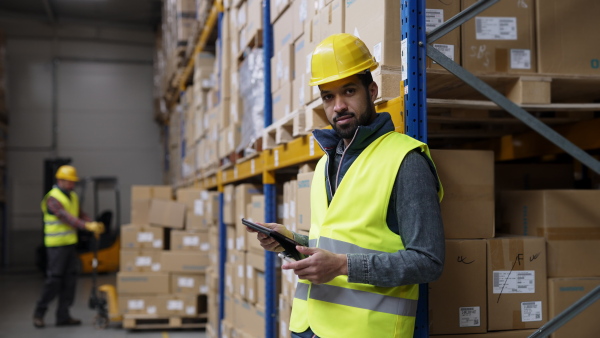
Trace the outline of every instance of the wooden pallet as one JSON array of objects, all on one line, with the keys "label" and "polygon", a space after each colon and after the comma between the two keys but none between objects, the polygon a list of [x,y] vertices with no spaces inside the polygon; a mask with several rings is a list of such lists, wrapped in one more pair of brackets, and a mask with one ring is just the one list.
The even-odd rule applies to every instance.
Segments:
[{"label": "wooden pallet", "polygon": [[165,317],[160,317],[144,315],[125,315],[123,319],[123,328],[127,329],[138,330],[167,329],[204,329],[207,325],[207,317],[205,313],[196,317],[181,317],[177,316]]},{"label": "wooden pallet", "polygon": [[271,149],[278,145],[286,143],[290,141],[296,137],[305,133],[304,120],[304,108],[293,112],[282,118],[263,130],[263,149]]}]

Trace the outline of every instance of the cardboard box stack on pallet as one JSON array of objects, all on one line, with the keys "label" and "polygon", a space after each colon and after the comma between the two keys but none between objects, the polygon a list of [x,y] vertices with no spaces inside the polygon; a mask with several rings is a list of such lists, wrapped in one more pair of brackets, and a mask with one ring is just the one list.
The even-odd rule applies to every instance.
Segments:
[{"label": "cardboard box stack on pallet", "polygon": [[[132,197],[131,224],[123,226],[121,232],[121,246],[120,271],[117,276],[117,288],[120,312],[125,315],[124,327],[135,328],[141,325],[164,324],[160,322],[144,322],[145,319],[167,319],[172,318],[189,319],[185,322],[201,327],[205,325],[207,313],[207,296],[210,290],[208,280],[212,277],[208,253],[212,250],[209,229],[216,226],[218,214],[218,194],[192,189],[181,189],[177,191],[177,201],[173,200],[173,189],[169,186],[132,186]],[[165,324],[176,327],[181,326],[181,319],[177,325],[168,320]]]},{"label": "cardboard box stack on pallet", "polygon": [[[437,281],[429,284],[430,290],[429,301],[430,333],[437,336],[460,337],[479,337],[475,333],[498,337],[526,337],[575,301],[600,284],[600,267],[589,262],[600,258],[597,240],[593,234],[597,233],[600,215],[593,205],[600,197],[597,191],[549,190],[511,191],[500,185],[498,192],[495,188],[493,151],[432,150],[432,154],[446,193],[441,204],[446,240],[446,262],[442,277]],[[590,337],[600,333],[600,325],[589,317],[599,310],[600,305],[595,305],[585,311],[570,324],[556,332],[553,337],[572,335]],[[538,179],[534,182],[538,186],[556,186],[556,176]],[[521,178],[513,172],[511,182],[524,182],[531,172],[521,169]],[[565,179],[563,185],[569,183],[568,174]],[[503,172],[511,170],[504,165]]]}]

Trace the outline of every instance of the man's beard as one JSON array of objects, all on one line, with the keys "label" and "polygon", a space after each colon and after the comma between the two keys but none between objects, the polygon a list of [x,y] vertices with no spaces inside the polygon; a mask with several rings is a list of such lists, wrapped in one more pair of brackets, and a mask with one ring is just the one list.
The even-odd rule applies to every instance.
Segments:
[{"label": "man's beard", "polygon": [[[369,105],[366,112],[356,119],[356,114],[349,112],[345,112],[334,117],[332,127],[337,134],[343,139],[352,139],[354,136],[359,126],[365,126],[369,124],[372,118],[376,112],[375,111],[373,106]],[[338,118],[352,115],[352,122],[343,126],[339,126],[337,123]]]}]

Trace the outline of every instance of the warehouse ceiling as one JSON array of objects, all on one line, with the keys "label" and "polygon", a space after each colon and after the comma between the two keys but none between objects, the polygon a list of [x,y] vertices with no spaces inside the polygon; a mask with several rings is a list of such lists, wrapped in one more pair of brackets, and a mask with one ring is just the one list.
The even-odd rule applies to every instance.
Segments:
[{"label": "warehouse ceiling", "polygon": [[161,19],[161,0],[0,0],[0,17],[6,18],[34,20],[52,25],[65,24],[85,24],[109,26],[119,26],[146,30],[155,30]]}]

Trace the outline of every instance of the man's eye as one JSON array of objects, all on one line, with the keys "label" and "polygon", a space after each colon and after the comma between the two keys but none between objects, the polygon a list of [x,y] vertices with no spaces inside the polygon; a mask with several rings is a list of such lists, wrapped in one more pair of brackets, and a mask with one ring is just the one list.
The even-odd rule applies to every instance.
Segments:
[{"label": "man's eye", "polygon": [[355,93],[355,89],[353,88],[349,88],[347,89],[346,90],[346,94],[351,95]]},{"label": "man's eye", "polygon": [[327,101],[331,99],[332,99],[333,96],[331,95],[324,95],[323,97],[322,95],[322,100]]}]

